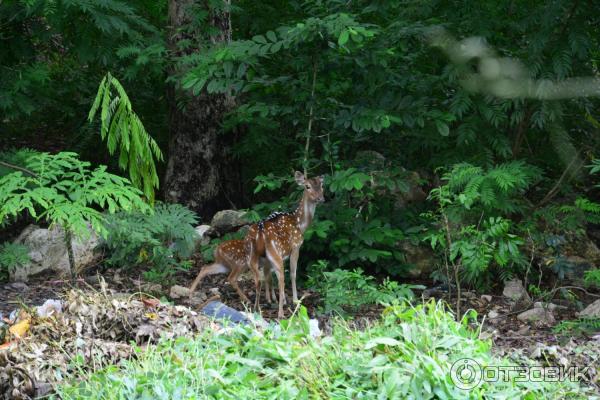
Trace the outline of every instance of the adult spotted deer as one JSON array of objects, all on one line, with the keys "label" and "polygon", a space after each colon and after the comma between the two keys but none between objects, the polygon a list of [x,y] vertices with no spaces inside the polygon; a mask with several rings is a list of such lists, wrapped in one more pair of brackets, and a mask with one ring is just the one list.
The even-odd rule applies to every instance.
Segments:
[{"label": "adult spotted deer", "polygon": [[[284,287],[284,260],[290,258],[290,276],[292,285],[293,301],[297,303],[296,273],[299,251],[303,241],[305,231],[312,222],[317,204],[324,201],[323,190],[323,177],[306,179],[302,173],[295,172],[295,181],[304,188],[303,196],[296,210],[290,213],[274,213],[266,219],[250,226],[246,239],[251,244],[250,267],[253,271],[258,271],[259,257],[266,257],[269,261],[277,276],[279,292],[278,317],[283,319]],[[264,269],[266,296],[269,303],[271,294],[270,275],[270,269],[267,264]]]},{"label": "adult spotted deer", "polygon": [[243,302],[250,304],[250,301],[240,288],[237,281],[240,274],[249,266],[251,267],[254,279],[256,296],[255,305],[255,310],[259,307],[261,284],[260,286],[258,264],[250,264],[253,243],[245,239],[243,240],[230,240],[220,243],[216,248],[214,252],[215,263],[203,267],[195,279],[190,287],[189,294],[190,298],[198,285],[205,276],[216,274],[225,273],[229,272],[228,281],[240,296]]}]

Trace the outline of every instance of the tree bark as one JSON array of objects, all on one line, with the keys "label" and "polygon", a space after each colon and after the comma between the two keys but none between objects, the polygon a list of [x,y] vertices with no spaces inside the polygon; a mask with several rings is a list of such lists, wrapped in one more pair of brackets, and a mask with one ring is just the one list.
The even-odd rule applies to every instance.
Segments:
[{"label": "tree bark", "polygon": [[[234,100],[231,96],[220,94],[209,94],[205,90],[196,96],[183,90],[176,84],[171,84],[167,90],[167,97],[169,105],[169,131],[170,135],[169,154],[164,185],[164,194],[167,201],[181,203],[195,211],[205,220],[221,209],[235,207],[233,200],[238,197],[240,190],[239,169],[231,154],[231,147],[234,139],[232,134],[221,134],[221,125],[224,115],[234,107]],[[190,29],[192,7],[208,7],[207,3],[197,0],[169,0],[169,19],[170,23],[169,44],[172,53],[176,58],[200,51],[200,46],[207,45],[209,39],[213,46],[231,40],[231,28],[228,8],[230,0],[224,0],[225,9],[209,11],[208,21],[218,34],[208,37],[198,30]],[[176,45],[184,38],[194,44],[183,50]],[[184,71],[174,63],[174,67],[170,71],[171,75],[181,76]]]}]

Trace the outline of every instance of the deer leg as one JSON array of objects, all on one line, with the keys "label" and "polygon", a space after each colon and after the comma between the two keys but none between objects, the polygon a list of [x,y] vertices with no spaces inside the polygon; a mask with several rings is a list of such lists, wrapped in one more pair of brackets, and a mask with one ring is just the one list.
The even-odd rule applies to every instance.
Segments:
[{"label": "deer leg", "polygon": [[268,258],[275,270],[278,279],[279,293],[278,318],[283,319],[284,317],[283,305],[285,293],[284,292],[284,279],[283,260],[281,256],[271,246],[267,246],[266,253]]},{"label": "deer leg", "polygon": [[266,261],[261,263],[263,268],[263,277],[265,284],[265,296],[268,303],[271,304],[272,302],[272,298],[275,299],[274,292],[272,297],[271,295],[272,291],[271,273],[271,269],[270,262]]},{"label": "deer leg", "polygon": [[251,269],[253,274],[255,286],[255,303],[254,308],[257,312],[260,308],[261,285],[260,277],[260,273],[257,265],[253,269],[251,264]]},{"label": "deer leg", "polygon": [[254,276],[256,293],[255,294],[255,309],[259,309],[260,299],[261,294],[260,291],[259,266],[259,255],[256,250],[254,242],[251,242],[248,247],[249,255],[249,266]]},{"label": "deer leg", "polygon": [[202,268],[190,287],[189,292],[189,297],[191,298],[194,291],[204,277],[208,275],[218,274],[223,273],[227,273],[231,269],[224,264],[219,262],[217,262],[206,266]]},{"label": "deer leg", "polygon": [[295,247],[292,251],[290,255],[290,277],[292,286],[293,298],[294,303],[298,302],[296,283],[296,274],[297,264],[299,256],[299,247]]},{"label": "deer leg", "polygon": [[231,272],[229,276],[228,275],[228,280],[230,284],[236,291],[239,295],[243,302],[247,304],[250,304],[250,302],[246,295],[245,295],[241,289],[238,284],[238,278],[241,273],[243,269],[238,265],[235,266],[235,267],[231,269]]}]

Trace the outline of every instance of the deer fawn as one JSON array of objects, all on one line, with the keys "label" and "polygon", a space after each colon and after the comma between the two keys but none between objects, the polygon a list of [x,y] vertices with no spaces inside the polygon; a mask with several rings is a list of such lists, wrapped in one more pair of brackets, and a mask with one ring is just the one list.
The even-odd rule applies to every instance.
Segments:
[{"label": "deer fawn", "polygon": [[249,266],[251,267],[254,279],[256,292],[255,309],[259,307],[261,285],[259,278],[258,264],[250,264],[250,259],[253,243],[245,239],[243,240],[230,240],[220,243],[215,250],[214,255],[215,259],[214,263],[203,267],[191,285],[189,296],[191,297],[197,286],[205,276],[229,272],[228,280],[231,285],[236,291],[244,302],[250,304],[250,301],[240,288],[237,281],[240,274]]},{"label": "deer fawn", "polygon": [[[294,302],[298,302],[296,284],[296,271],[300,248],[303,242],[304,233],[312,221],[317,204],[324,201],[323,190],[323,177],[306,179],[302,173],[296,171],[295,178],[297,184],[304,187],[304,193],[297,209],[291,213],[274,213],[266,219],[257,224],[251,225],[245,240],[251,243],[250,268],[254,271],[258,271],[258,262],[260,257],[266,257],[275,271],[278,280],[279,294],[279,302],[278,317],[283,319],[284,287],[284,260],[290,258],[290,274]],[[266,264],[264,269],[266,296],[269,303],[271,292],[270,267]],[[259,297],[261,292],[257,292]]]}]

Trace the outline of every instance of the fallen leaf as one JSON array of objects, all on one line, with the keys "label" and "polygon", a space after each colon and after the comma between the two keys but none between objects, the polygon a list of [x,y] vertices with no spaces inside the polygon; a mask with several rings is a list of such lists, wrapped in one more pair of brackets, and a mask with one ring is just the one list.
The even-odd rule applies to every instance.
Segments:
[{"label": "fallen leaf", "polygon": [[26,334],[30,327],[30,319],[24,319],[9,328],[9,332],[16,337],[19,338],[23,337]]},{"label": "fallen leaf", "polygon": [[158,306],[160,304],[160,300],[152,298],[142,298],[142,300],[143,304],[147,307],[153,308]]}]

